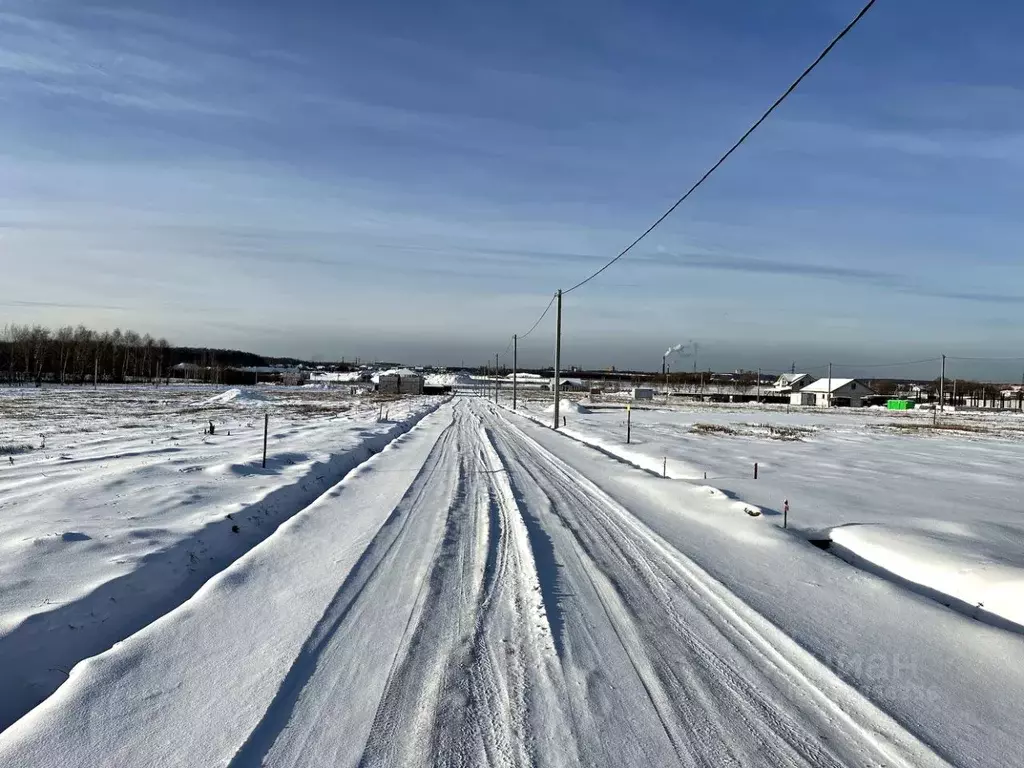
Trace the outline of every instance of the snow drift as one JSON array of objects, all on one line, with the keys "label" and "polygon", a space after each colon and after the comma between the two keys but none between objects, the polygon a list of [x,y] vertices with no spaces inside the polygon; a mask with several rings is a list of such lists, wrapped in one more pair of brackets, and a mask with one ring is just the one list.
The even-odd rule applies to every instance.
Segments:
[{"label": "snow drift", "polygon": [[832,542],[831,551],[848,562],[887,578],[891,578],[974,618],[990,623],[1024,632],[1024,536],[1020,532],[998,524],[975,523],[967,524],[931,520],[907,525],[855,524],[833,528],[828,534]]},{"label": "snow drift", "polygon": [[243,405],[252,403],[259,404],[267,402],[267,398],[256,390],[233,388],[196,403],[197,407],[203,407],[230,404],[228,403]]},{"label": "snow drift", "polygon": [[[559,403],[560,414],[567,414],[571,413],[582,414],[586,414],[591,413],[591,410],[577,403],[563,398]],[[554,414],[555,409],[554,403],[545,408],[546,413]]]}]

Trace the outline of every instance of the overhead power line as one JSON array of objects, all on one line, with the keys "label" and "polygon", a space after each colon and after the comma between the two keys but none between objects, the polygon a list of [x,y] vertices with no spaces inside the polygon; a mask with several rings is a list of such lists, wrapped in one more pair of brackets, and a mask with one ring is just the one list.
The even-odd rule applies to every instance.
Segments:
[{"label": "overhead power line", "polygon": [[968,357],[948,356],[946,360],[967,361],[994,362],[1019,362],[1024,361],[1024,357]]},{"label": "overhead power line", "polygon": [[869,0],[849,24],[837,34],[815,59],[786,90],[738,140],[662,215],[638,237],[619,253],[595,272],[567,290],[563,291],[563,295],[578,289],[598,276],[622,258],[644,239],[670,215],[719,168],[774,111],[800,84],[832,50],[856,25],[875,4],[876,0]]},{"label": "overhead power line", "polygon": [[942,357],[934,357],[925,359],[875,364],[860,364],[834,363],[833,367],[838,368],[875,369],[908,366],[929,363],[939,362]]},{"label": "overhead power line", "polygon": [[[536,321],[526,333],[518,335],[518,339],[522,340],[529,336],[540,324],[550,310],[558,294],[555,293],[544,310]],[[501,354],[501,358],[505,358],[515,342],[516,337],[514,336],[509,339],[508,345]]]},{"label": "overhead power line", "polygon": [[552,297],[547,306],[536,321],[525,334],[521,334],[517,337],[521,340],[527,337],[536,329],[546,316],[550,310],[557,296],[557,293],[552,295]]}]

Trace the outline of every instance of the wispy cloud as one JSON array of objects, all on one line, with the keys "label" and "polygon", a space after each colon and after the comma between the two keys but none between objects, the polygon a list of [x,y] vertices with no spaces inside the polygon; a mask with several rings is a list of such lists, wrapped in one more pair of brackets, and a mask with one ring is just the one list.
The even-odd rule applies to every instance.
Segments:
[{"label": "wispy cloud", "polygon": [[129,311],[128,307],[107,304],[97,303],[59,302],[37,301],[0,301],[0,306],[69,309],[79,310],[80,309],[118,311]]},{"label": "wispy cloud", "polygon": [[[210,46],[211,42],[195,34],[191,27],[175,23],[171,18],[132,13],[81,10],[54,14],[49,17],[8,12],[0,13],[0,96],[27,98],[33,91],[41,96],[71,98],[116,108],[148,111],[235,115],[244,111],[237,106],[225,105],[217,92],[218,80],[242,69],[233,58]],[[43,6],[36,11],[44,11],[53,6]]]},{"label": "wispy cloud", "polygon": [[658,253],[643,255],[643,260],[665,266],[676,266],[713,271],[741,273],[751,275],[774,275],[798,278],[819,279],[842,283],[859,283],[891,291],[919,296],[960,301],[1017,305],[1024,304],[1024,295],[982,291],[952,290],[932,287],[909,278],[903,274],[846,266],[741,256],[729,254]]}]

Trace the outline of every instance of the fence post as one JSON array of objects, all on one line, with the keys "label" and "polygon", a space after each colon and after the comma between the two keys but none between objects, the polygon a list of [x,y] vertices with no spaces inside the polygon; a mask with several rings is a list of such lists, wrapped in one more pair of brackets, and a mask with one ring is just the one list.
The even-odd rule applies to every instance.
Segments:
[{"label": "fence post", "polygon": [[663,457],[663,477],[667,477],[667,457]]},{"label": "fence post", "polygon": [[627,404],[627,444],[630,444],[631,440],[631,406]]},{"label": "fence post", "polygon": [[784,524],[783,526],[785,530],[788,526],[788,516],[789,504],[788,499],[784,501],[784,507],[783,511],[784,517]]},{"label": "fence post", "polygon": [[263,446],[263,450],[262,467],[265,468],[266,466],[267,442],[268,430],[269,418],[269,414],[265,412],[264,431]]},{"label": "fence post", "polygon": [[754,466],[753,478],[756,480],[758,479],[758,463],[756,462],[755,461]]}]

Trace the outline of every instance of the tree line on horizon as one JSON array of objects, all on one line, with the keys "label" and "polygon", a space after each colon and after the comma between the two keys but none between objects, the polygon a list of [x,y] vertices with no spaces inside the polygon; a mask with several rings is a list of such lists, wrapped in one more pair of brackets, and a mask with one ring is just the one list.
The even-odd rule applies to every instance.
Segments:
[{"label": "tree line on horizon", "polygon": [[39,325],[10,324],[0,329],[0,380],[12,385],[36,383],[86,384],[99,383],[153,382],[168,379],[174,367],[182,363],[193,367],[193,373],[206,380],[232,383],[231,376],[225,374],[230,368],[264,366],[276,364],[294,365],[302,361],[289,358],[268,358],[252,353],[234,350],[174,346],[168,340],[130,330],[97,331],[80,324],[76,326],[67,325],[54,329]]}]

